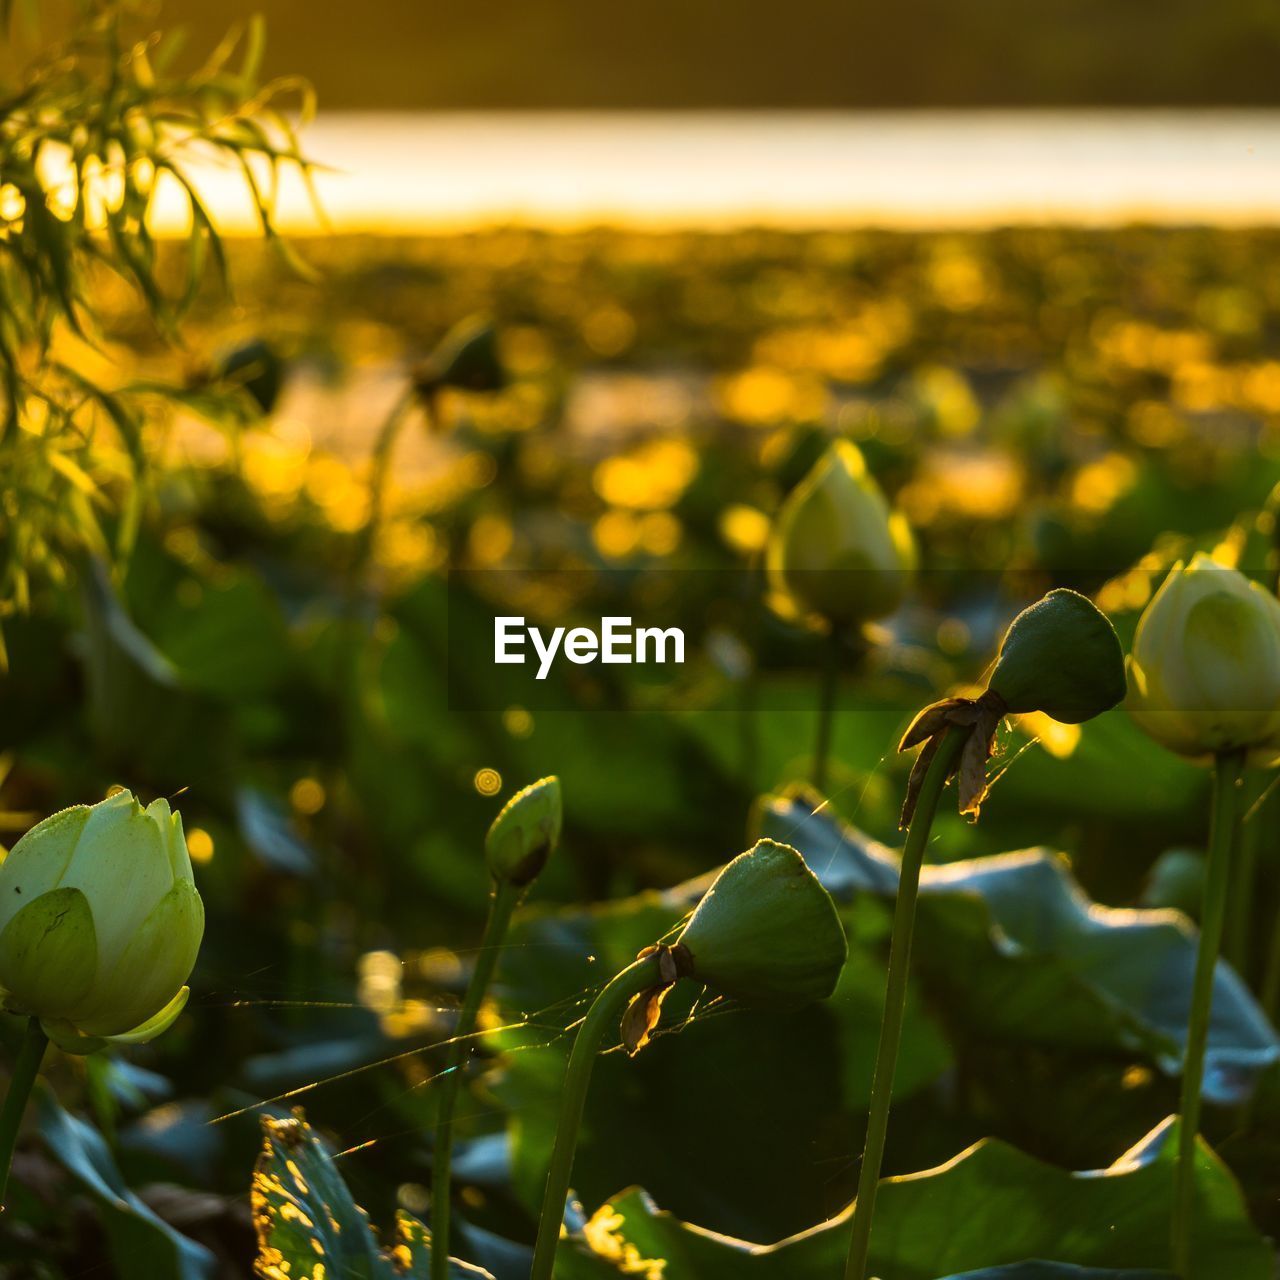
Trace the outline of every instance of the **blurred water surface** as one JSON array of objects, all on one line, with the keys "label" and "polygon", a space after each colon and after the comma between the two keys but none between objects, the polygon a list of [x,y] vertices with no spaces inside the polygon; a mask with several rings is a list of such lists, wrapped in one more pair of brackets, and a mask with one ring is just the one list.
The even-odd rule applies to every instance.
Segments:
[{"label": "blurred water surface", "polygon": [[[792,226],[859,224],[918,227],[1057,222],[1097,225],[1119,222],[1270,224],[1280,218],[1280,111],[1145,111],[726,113],[323,114],[305,133],[307,153],[327,168],[316,179],[330,227],[339,231],[406,232],[515,221],[564,227],[596,223],[699,227],[753,223]],[[253,225],[235,174],[205,170],[200,181],[221,222],[231,231]],[[324,230],[299,182],[285,181],[281,193],[281,224],[295,233]],[[172,191],[159,220],[173,227],[186,214]]]}]

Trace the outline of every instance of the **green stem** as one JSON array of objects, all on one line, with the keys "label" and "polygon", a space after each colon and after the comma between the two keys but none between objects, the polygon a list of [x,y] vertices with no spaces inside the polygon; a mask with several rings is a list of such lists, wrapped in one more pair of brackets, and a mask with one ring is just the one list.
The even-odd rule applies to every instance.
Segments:
[{"label": "green stem", "polygon": [[[371,471],[369,483],[369,510],[365,522],[356,535],[347,572],[341,627],[334,660],[334,682],[339,693],[342,712],[349,718],[360,713],[368,682],[362,659],[368,661],[367,637],[372,626],[357,625],[366,602],[365,579],[374,556],[382,523],[388,477],[396,440],[414,402],[414,390],[412,385],[398,399],[380,426],[371,455]],[[376,605],[376,591],[368,594]]]},{"label": "green stem", "polygon": [[399,397],[379,429],[371,455],[371,471],[369,485],[369,513],[356,541],[352,569],[352,593],[358,591],[362,577],[374,552],[383,514],[386,486],[394,447],[401,427],[415,401],[415,393],[412,387]]},{"label": "green stem", "polygon": [[28,1022],[20,1048],[14,1062],[8,1088],[0,1115],[0,1208],[5,1204],[9,1173],[21,1123],[48,1041],[38,1019],[32,1017]]},{"label": "green stem", "polygon": [[740,692],[740,736],[742,752],[741,761],[742,775],[751,793],[756,794],[759,789],[756,782],[759,760],[759,708],[760,672],[757,657],[760,650],[760,632],[762,611],[763,577],[757,556],[750,564],[745,587],[748,594],[744,603],[743,638],[749,658],[749,664],[742,681]]},{"label": "green stem", "polygon": [[574,1156],[589,1083],[597,1051],[605,1035],[618,1027],[621,1017],[632,998],[660,982],[660,957],[655,953],[635,961],[611,980],[596,997],[579,1027],[570,1056],[562,1089],[556,1134],[547,1177],[530,1280],[551,1280],[570,1184]]},{"label": "green stem", "polygon": [[835,705],[838,688],[842,643],[841,631],[833,624],[827,642],[819,694],[818,719],[812,773],[812,784],[818,792],[825,795],[828,772],[828,761]]},{"label": "green stem", "polygon": [[1171,1233],[1173,1271],[1186,1280],[1190,1277],[1195,1190],[1195,1157],[1200,1118],[1204,1060],[1210,1023],[1214,976],[1224,928],[1240,782],[1245,761],[1241,753],[1222,754],[1215,760],[1212,809],[1205,888],[1186,1051],[1182,1080]]},{"label": "green stem", "polygon": [[491,981],[511,917],[523,894],[523,889],[501,880],[491,897],[488,916],[479,952],[456,1023],[440,1088],[433,1151],[431,1280],[446,1280],[450,1274],[449,1239],[451,1204],[451,1163],[454,1115],[479,1011]]},{"label": "green stem", "polygon": [[1252,924],[1256,890],[1256,875],[1264,828],[1263,816],[1264,808],[1263,801],[1268,781],[1266,773],[1258,773],[1247,788],[1245,810],[1239,823],[1240,835],[1237,867],[1230,879],[1225,948],[1226,957],[1246,983],[1252,971]]},{"label": "green stem", "polygon": [[846,1280],[866,1280],[873,1217],[885,1147],[892,1090],[905,1013],[911,948],[920,875],[939,798],[964,744],[966,734],[950,728],[925,773],[903,851],[895,906],[881,1035],[874,1070],[866,1142],[852,1218],[852,1234],[845,1272]]},{"label": "green stem", "polygon": [[750,794],[757,794],[760,789],[756,782],[759,752],[758,743],[758,709],[759,675],[753,662],[752,668],[745,674],[739,692],[739,733],[741,748],[741,773]]},{"label": "green stem", "polygon": [[1274,1026],[1280,1019],[1280,927],[1273,930],[1260,998],[1263,1009]]}]

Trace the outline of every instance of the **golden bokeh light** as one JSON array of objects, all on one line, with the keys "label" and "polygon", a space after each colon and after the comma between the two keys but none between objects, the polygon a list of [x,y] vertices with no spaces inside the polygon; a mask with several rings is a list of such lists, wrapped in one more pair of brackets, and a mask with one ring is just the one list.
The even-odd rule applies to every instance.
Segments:
[{"label": "golden bokeh light", "polygon": [[1136,482],[1138,471],[1134,460],[1121,453],[1113,451],[1084,465],[1075,474],[1071,483],[1071,500],[1076,507],[1090,515],[1099,515],[1110,509]]},{"label": "golden bokeh light", "polygon": [[628,452],[602,460],[594,470],[594,487],[601,498],[612,506],[641,510],[652,510],[670,507],[681,495],[698,472],[698,455],[691,442],[681,438],[669,437],[649,441]]},{"label": "golden bokeh light", "polygon": [[483,767],[476,772],[473,779],[473,786],[478,793],[484,796],[495,796],[502,790],[503,781],[500,773],[495,769],[488,767]]},{"label": "golden bokeh light", "polygon": [[294,782],[289,793],[290,804],[295,811],[304,816],[311,816],[319,812],[325,805],[327,798],[324,786],[315,777],[303,777]]},{"label": "golden bokeh light", "polygon": [[196,827],[187,831],[186,836],[188,852],[193,863],[200,864],[206,864],[212,860],[215,852],[214,842],[208,831],[202,828]]},{"label": "golden bokeh light", "polygon": [[1042,712],[1033,712],[1016,717],[1019,729],[1035,740],[1052,756],[1058,759],[1068,758],[1075,752],[1082,738],[1082,730],[1079,725],[1067,724],[1054,720]]},{"label": "golden bokeh light", "polygon": [[744,504],[732,504],[721,512],[719,523],[720,534],[728,546],[743,556],[750,556],[762,552],[767,541],[772,522],[768,516],[757,508]]},{"label": "golden bokeh light", "polygon": [[524,707],[513,705],[505,709],[502,716],[503,727],[511,736],[520,739],[525,739],[532,735],[534,728],[534,719],[530,712]]}]

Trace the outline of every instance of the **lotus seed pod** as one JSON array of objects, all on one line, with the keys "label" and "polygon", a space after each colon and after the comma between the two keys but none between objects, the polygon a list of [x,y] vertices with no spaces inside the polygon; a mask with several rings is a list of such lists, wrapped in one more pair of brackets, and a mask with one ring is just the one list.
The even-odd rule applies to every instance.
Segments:
[{"label": "lotus seed pod", "polygon": [[819,615],[835,625],[847,627],[887,616],[900,605],[916,562],[914,542],[904,517],[891,511],[857,447],[846,440],[835,441],[800,484],[784,499],[766,547],[766,569],[772,588],[793,601],[803,613]]},{"label": "lotus seed pod", "polygon": [[1000,723],[1006,715],[1039,711],[1064,723],[1081,723],[1119,704],[1125,696],[1124,661],[1119,641],[1108,619],[1086,597],[1065,589],[1055,589],[1017,616],[1006,633],[987,689],[979,698],[951,697],[929,706],[917,715],[899,745],[901,752],[922,744],[909,780],[900,821],[904,828],[910,824],[927,771],[947,732],[962,734],[965,741],[950,771],[957,776],[959,811],[975,820],[989,789],[986,768]]},{"label": "lotus seed pod", "polygon": [[795,848],[764,838],[724,867],[686,924],[675,947],[683,973],[715,991],[751,1004],[782,1008],[795,1007],[826,998],[833,992],[847,956],[847,941],[832,899]]},{"label": "lotus seed pod", "polygon": [[492,325],[480,319],[472,318],[455,325],[444,337],[434,352],[424,361],[415,374],[415,382],[420,392],[430,394],[442,386],[474,392],[495,392],[503,389],[508,379],[499,355],[496,332]]},{"label": "lotus seed pod", "polygon": [[495,880],[509,882],[518,887],[528,886],[538,876],[558,843],[562,825],[562,799],[559,779],[552,775],[529,785],[511,797],[494,820],[486,836],[485,851],[490,872]]},{"label": "lotus seed pod", "polygon": [[1174,848],[1162,853],[1151,868],[1140,898],[1140,905],[1149,908],[1174,908],[1194,919],[1199,919],[1203,903],[1206,872],[1206,858],[1201,850]]},{"label": "lotus seed pod", "polygon": [[1002,699],[1009,713],[1022,714],[1039,711],[1062,723],[1082,723],[1121,703],[1126,690],[1123,651],[1111,623],[1087,597],[1066,589],[1054,589],[1017,616],[1004,636],[989,687]]},{"label": "lotus seed pod", "polygon": [[42,1020],[55,1040],[88,1051],[106,1039],[140,1040],[161,1033],[186,1003],[185,983],[195,963],[204,928],[203,905],[194,884],[180,817],[161,799],[144,809],[130,793],[122,792],[96,805],[74,807],[53,815],[21,837],[0,867],[0,979],[6,1009]]},{"label": "lotus seed pod", "polygon": [[223,354],[216,363],[215,372],[218,379],[240,385],[252,397],[264,415],[270,415],[277,401],[284,381],[284,362],[279,353],[264,339],[252,339]]},{"label": "lotus seed pod", "polygon": [[1280,753],[1280,601],[1238,572],[1198,553],[1187,566],[1175,564],[1139,620],[1129,665],[1130,682],[1127,707],[1132,717],[1153,739],[1174,751],[1194,759],[1242,749],[1256,763],[1268,763]]}]

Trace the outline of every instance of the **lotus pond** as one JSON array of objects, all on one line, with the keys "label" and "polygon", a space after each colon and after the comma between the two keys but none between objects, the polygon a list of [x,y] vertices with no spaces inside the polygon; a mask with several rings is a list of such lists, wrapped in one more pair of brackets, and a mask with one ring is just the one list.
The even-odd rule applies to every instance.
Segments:
[{"label": "lotus pond", "polygon": [[[0,813],[6,845],[56,811],[128,790],[179,809],[205,926],[186,1004],[163,1034],[135,1046],[101,1042],[117,1026],[30,974],[0,932],[4,1061],[22,1069],[25,1013],[58,1010],[17,1144],[0,1234],[6,1276],[492,1276],[685,1280],[1158,1280],[1272,1280],[1280,1221],[1280,811],[1271,799],[1280,672],[1274,487],[1280,480],[1280,232],[1198,229],[657,233],[507,229],[408,240],[335,238],[295,245],[310,275],[256,243],[228,245],[235,296],[199,294],[175,344],[162,339],[123,283],[100,283],[101,341],[56,332],[55,357],[140,400],[147,482],[135,491],[105,423],[44,489],[7,481]],[[495,613],[560,622],[657,613],[688,637],[678,669],[554,667],[541,684],[488,662]],[[1061,588],[1080,610],[1013,672],[1015,615]],[[59,507],[35,557],[16,513],[43,495]],[[860,1175],[867,1239],[864,1262],[848,1262]],[[834,494],[815,525],[794,514],[796,493]],[[898,542],[853,516],[865,500],[903,532]],[[899,821],[920,742],[908,857]],[[567,1208],[547,1170],[558,1161],[572,1174]],[[85,887],[101,935],[112,908]]]}]

